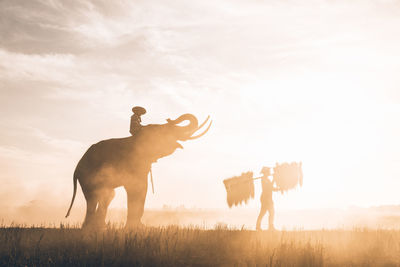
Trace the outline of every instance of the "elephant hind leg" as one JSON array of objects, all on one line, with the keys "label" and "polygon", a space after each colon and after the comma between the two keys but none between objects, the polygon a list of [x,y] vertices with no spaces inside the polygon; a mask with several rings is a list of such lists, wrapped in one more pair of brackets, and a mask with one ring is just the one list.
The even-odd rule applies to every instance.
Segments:
[{"label": "elephant hind leg", "polygon": [[91,193],[86,193],[85,196],[87,203],[86,215],[85,218],[82,228],[89,228],[94,225],[92,224],[96,221],[95,220],[96,209],[98,201],[95,194]]},{"label": "elephant hind leg", "polygon": [[110,204],[115,195],[115,193],[114,189],[104,189],[106,190],[102,190],[101,193],[99,200],[99,204],[96,213],[96,218],[98,226],[99,227],[105,227],[105,220],[107,212],[108,207]]}]

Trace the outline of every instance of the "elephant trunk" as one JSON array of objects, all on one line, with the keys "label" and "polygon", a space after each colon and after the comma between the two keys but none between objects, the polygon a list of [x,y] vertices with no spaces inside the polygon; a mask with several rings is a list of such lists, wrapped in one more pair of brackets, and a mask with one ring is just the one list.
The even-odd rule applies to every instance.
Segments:
[{"label": "elephant trunk", "polygon": [[205,125],[208,121],[210,117],[209,115],[204,122],[201,125],[187,133],[187,134],[184,138],[180,139],[182,141],[191,140],[199,138],[207,133],[210,128],[212,124],[212,121],[211,121],[206,129],[202,133],[195,135],[194,134]]},{"label": "elephant trunk", "polygon": [[[169,120],[169,124],[170,122],[178,127],[177,131],[178,133],[178,140],[185,140],[191,136],[198,128],[198,121],[196,117],[194,115],[190,114],[183,114],[175,120]],[[179,122],[180,123],[185,121],[189,121],[188,125],[182,126],[178,126]]]}]

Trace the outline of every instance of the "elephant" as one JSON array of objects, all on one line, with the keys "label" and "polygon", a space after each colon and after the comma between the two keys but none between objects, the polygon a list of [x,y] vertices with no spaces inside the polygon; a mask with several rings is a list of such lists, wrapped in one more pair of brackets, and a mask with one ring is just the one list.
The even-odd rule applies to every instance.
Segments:
[{"label": "elephant", "polygon": [[[78,163],[73,175],[73,194],[71,203],[66,218],[69,215],[75,199],[78,180],[87,203],[86,213],[82,228],[100,228],[105,226],[105,219],[108,207],[115,195],[115,188],[123,186],[127,193],[127,215],[126,228],[142,225],[141,220],[143,215],[148,183],[148,174],[151,169],[151,165],[159,159],[170,155],[178,148],[184,149],[178,141],[185,141],[199,138],[208,132],[211,126],[212,120],[202,133],[196,135],[194,134],[206,124],[210,116],[199,126],[197,118],[191,114],[183,114],[174,120],[168,119],[166,124],[151,124],[143,126],[134,136],[104,140],[90,146]],[[187,121],[188,125],[178,125]]]}]

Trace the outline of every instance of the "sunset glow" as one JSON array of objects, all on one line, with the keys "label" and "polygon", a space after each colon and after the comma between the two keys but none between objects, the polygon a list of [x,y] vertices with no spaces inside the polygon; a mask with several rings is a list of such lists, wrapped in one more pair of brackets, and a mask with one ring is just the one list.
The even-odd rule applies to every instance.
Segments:
[{"label": "sunset glow", "polygon": [[[399,204],[400,117],[400,6],[398,1],[278,1],[267,2],[247,1],[194,2],[176,1],[125,1],[99,2],[87,0],[73,3],[54,1],[4,1],[0,3],[1,31],[0,52],[0,181],[0,204],[10,209],[35,206],[67,207],[72,193],[72,175],[77,162],[92,144],[104,139],[129,136],[129,122],[132,106],[139,105],[147,108],[142,124],[165,123],[167,118],[175,118],[185,113],[192,113],[202,122],[209,114],[214,123],[205,137],[182,144],[184,148],[153,164],[155,195],[149,187],[145,209],[155,209],[163,206],[228,210],[223,179],[248,171],[258,174],[263,166],[273,166],[277,162],[303,161],[304,187],[274,197],[276,210],[364,207]],[[110,208],[126,208],[126,194],[120,187]],[[82,192],[78,189],[75,218],[82,216],[85,203]],[[256,181],[256,198],[246,207],[254,209],[259,207],[260,186]]]}]

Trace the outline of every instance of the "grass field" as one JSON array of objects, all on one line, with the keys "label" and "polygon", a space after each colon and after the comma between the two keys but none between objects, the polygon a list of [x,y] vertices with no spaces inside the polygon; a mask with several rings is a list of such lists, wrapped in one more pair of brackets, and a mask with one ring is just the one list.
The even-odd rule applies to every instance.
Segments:
[{"label": "grass field", "polygon": [[0,266],[7,266],[400,266],[400,231],[390,230],[377,230],[357,229],[350,231],[339,230],[303,231],[267,231],[259,232],[244,230],[234,230],[221,226],[211,230],[205,230],[197,228],[181,228],[174,226],[167,227],[148,227],[129,231],[125,231],[116,227],[110,227],[104,231],[96,233],[89,233],[73,228],[42,228],[4,227],[0,228]]}]

